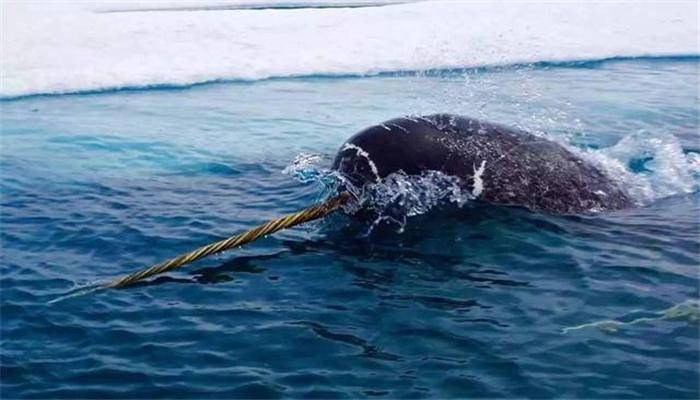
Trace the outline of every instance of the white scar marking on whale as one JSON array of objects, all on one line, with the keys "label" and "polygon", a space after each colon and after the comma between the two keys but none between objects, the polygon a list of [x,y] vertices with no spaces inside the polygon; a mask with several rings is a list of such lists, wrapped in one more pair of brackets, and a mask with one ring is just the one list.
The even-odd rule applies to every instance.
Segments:
[{"label": "white scar marking on whale", "polygon": [[346,143],[343,147],[341,151],[350,150],[355,150],[358,155],[367,159],[369,165],[376,178],[376,182],[379,182],[380,180],[377,167],[376,165],[370,157],[368,152],[363,149],[359,146],[350,143]]},{"label": "white scar marking on whale", "polygon": [[477,197],[482,193],[484,188],[483,183],[482,175],[483,175],[485,168],[486,162],[484,159],[478,169],[474,166],[473,184],[472,195],[475,197]]},{"label": "white scar marking on whale", "polygon": [[400,125],[396,124],[390,124],[393,126],[401,130],[406,133],[410,133],[409,132],[407,129]]}]

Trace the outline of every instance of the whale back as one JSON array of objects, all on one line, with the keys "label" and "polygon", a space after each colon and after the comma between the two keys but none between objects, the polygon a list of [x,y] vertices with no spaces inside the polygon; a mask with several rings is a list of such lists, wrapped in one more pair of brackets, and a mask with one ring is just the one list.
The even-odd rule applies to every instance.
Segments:
[{"label": "whale back", "polygon": [[418,175],[431,170],[458,177],[464,189],[470,191],[475,199],[495,204],[521,206],[534,210],[558,214],[568,214],[627,208],[634,203],[617,184],[597,168],[557,143],[536,136],[522,130],[450,114],[436,114],[427,116],[396,118],[360,131],[343,144],[332,166],[357,187],[377,182],[393,173],[403,172],[409,175]]}]

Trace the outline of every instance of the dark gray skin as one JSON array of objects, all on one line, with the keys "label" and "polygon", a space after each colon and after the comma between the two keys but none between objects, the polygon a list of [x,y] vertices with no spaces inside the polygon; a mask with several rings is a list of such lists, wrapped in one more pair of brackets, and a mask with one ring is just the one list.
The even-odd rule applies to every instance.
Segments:
[{"label": "dark gray skin", "polygon": [[540,138],[521,130],[450,114],[437,114],[424,117],[394,119],[366,129],[351,137],[341,148],[332,166],[357,187],[376,182],[390,174],[402,171],[410,175],[416,175],[428,170],[435,170],[460,178],[465,190],[472,192],[477,200],[499,205],[520,206],[535,211],[557,214],[575,214],[596,211],[624,209],[633,206],[633,201],[618,185],[597,168],[556,143]]}]

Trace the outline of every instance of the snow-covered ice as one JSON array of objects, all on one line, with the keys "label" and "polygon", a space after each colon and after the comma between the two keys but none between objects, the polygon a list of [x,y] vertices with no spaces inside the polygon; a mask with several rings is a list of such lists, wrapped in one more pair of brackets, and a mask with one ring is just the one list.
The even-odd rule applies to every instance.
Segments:
[{"label": "snow-covered ice", "polygon": [[115,2],[101,3],[67,2],[16,2],[2,0],[2,63],[0,96],[7,97],[46,93],[62,93],[157,85],[186,85],[217,80],[254,79],[307,75],[372,74],[379,72],[496,65],[542,61],[565,61],[597,59],[622,56],[698,55],[698,3],[694,1],[625,2],[603,1],[588,2],[570,1],[454,1],[395,4],[378,7],[273,9],[257,10],[225,9],[227,5],[239,6],[243,2]]}]

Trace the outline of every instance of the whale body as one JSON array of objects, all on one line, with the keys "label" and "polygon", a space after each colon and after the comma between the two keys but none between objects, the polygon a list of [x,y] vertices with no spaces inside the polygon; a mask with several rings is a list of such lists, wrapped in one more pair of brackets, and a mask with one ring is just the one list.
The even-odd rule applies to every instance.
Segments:
[{"label": "whale body", "polygon": [[535,211],[557,214],[571,214],[628,208],[633,205],[632,199],[609,177],[599,169],[559,144],[518,129],[451,114],[436,114],[427,116],[396,118],[360,131],[345,142],[337,153],[332,167],[354,186],[359,187],[380,182],[389,175],[395,173],[419,175],[427,171],[437,171],[459,178],[460,186],[469,191],[475,200],[499,205],[518,206]]}]

